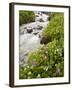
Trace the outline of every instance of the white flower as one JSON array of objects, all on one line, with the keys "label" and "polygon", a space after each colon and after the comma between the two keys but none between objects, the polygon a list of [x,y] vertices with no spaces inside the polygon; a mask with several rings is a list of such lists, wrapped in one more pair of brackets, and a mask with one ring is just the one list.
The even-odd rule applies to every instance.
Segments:
[{"label": "white flower", "polygon": [[28,72],[28,75],[31,75],[31,72]]},{"label": "white flower", "polygon": [[59,49],[56,50],[59,51]]},{"label": "white flower", "polygon": [[26,67],[29,68],[29,66]]},{"label": "white flower", "polygon": [[26,68],[23,69],[26,70]]},{"label": "white flower", "polygon": [[44,67],[44,70],[47,71],[48,69],[48,67]]},{"label": "white flower", "polygon": [[46,67],[46,72],[48,69],[48,67]]},{"label": "white flower", "polygon": [[62,56],[61,52],[60,55],[61,56]]},{"label": "white flower", "polygon": [[38,74],[37,76],[39,79],[40,75],[40,74]]}]

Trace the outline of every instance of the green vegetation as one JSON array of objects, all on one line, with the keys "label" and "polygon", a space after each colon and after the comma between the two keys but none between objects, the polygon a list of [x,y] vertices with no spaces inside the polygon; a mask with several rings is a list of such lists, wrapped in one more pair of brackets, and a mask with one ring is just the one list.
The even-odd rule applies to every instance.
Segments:
[{"label": "green vegetation", "polygon": [[35,20],[35,16],[34,12],[30,11],[24,11],[20,10],[19,13],[19,21],[20,25],[25,24],[30,22],[34,22]]},{"label": "green vegetation", "polygon": [[[64,17],[63,13],[56,13],[51,16],[52,18],[49,23],[49,24],[46,29],[45,29],[43,33],[43,37],[44,37],[49,40],[51,41],[55,39],[60,40],[58,39],[64,38]],[[49,42],[49,41],[48,40],[48,42]]]},{"label": "green vegetation", "polygon": [[56,77],[63,77],[64,75],[64,17],[63,13],[53,13],[53,15],[51,17],[50,21],[48,25],[45,29],[42,34],[44,36],[42,37],[49,38],[50,38],[50,41],[46,44],[41,44],[41,46],[36,50],[29,53],[28,58],[28,64],[21,68],[20,71],[19,75],[20,77],[18,78],[23,79],[28,79],[37,78],[41,78]]}]

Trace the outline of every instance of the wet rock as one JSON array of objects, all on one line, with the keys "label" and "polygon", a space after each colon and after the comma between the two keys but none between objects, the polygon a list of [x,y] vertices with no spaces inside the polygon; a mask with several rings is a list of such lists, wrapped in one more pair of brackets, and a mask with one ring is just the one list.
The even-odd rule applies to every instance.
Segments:
[{"label": "wet rock", "polygon": [[44,26],[38,25],[37,28],[39,30],[41,30],[43,27]]},{"label": "wet rock", "polygon": [[41,12],[44,14],[48,15],[48,12]]},{"label": "wet rock", "polygon": [[27,30],[28,33],[30,33],[34,30],[30,27],[28,27]]},{"label": "wet rock", "polygon": [[41,37],[40,42],[40,44],[46,44],[50,42],[51,41],[51,37],[49,37],[39,36]]},{"label": "wet rock", "polygon": [[39,38],[41,38],[42,37],[42,33],[39,33]]},{"label": "wet rock", "polygon": [[35,35],[36,35],[40,32],[36,31],[32,33],[34,34]]},{"label": "wet rock", "polygon": [[40,43],[43,44],[47,44],[48,42],[47,38],[43,37],[41,37]]},{"label": "wet rock", "polygon": [[51,19],[50,15],[48,18],[49,22]]},{"label": "wet rock", "polygon": [[40,17],[39,22],[43,22],[45,21],[41,18]]}]

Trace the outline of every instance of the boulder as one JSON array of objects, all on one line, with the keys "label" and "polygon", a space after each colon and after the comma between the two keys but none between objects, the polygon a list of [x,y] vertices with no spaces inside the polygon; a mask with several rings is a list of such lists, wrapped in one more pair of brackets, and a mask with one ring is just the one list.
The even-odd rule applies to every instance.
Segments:
[{"label": "boulder", "polygon": [[40,44],[46,44],[50,42],[51,40],[51,38],[49,37],[40,36]]},{"label": "boulder", "polygon": [[30,27],[28,27],[27,30],[28,33],[30,33],[34,30]]},{"label": "boulder", "polygon": [[41,38],[42,37],[42,33],[39,33],[39,38]]},{"label": "boulder", "polygon": [[48,18],[49,22],[51,19],[50,15]]},{"label": "boulder", "polygon": [[43,22],[45,21],[41,18],[40,17],[39,22]]},{"label": "boulder", "polygon": [[32,33],[34,34],[35,35],[36,35],[40,32],[36,31]]},{"label": "boulder", "polygon": [[48,40],[47,42],[47,38],[43,37],[41,37],[40,42],[40,44],[47,44]]},{"label": "boulder", "polygon": [[41,12],[44,14],[48,15],[48,12]]},{"label": "boulder", "polygon": [[43,27],[44,26],[38,25],[37,28],[39,30],[41,30]]}]

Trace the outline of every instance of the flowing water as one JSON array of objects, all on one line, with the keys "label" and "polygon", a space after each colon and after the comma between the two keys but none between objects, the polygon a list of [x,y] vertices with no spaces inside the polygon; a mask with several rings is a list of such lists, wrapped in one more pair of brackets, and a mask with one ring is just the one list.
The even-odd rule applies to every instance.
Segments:
[{"label": "flowing water", "polygon": [[19,38],[20,42],[19,44],[20,48],[19,51],[19,55],[20,59],[19,57],[20,61],[19,59],[19,65],[22,66],[26,63],[27,63],[27,56],[29,52],[39,47],[40,43],[40,37],[39,37],[43,31],[46,26],[47,26],[48,22],[48,15],[44,13],[40,12],[35,12],[35,17],[36,15],[35,20],[35,22],[27,23],[29,24],[24,24],[21,26],[20,27],[20,34],[19,32],[20,36],[20,40]]}]

